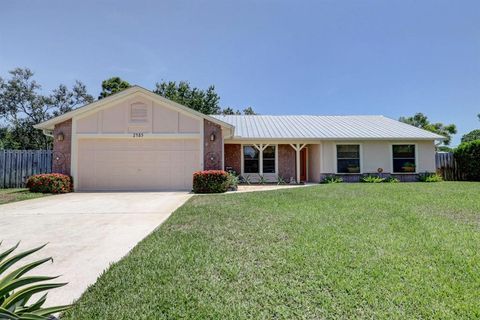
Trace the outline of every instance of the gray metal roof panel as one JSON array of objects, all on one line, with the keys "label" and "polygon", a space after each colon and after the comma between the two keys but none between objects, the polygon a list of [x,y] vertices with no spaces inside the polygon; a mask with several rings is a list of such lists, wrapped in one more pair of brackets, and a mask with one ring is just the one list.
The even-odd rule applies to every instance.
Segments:
[{"label": "gray metal roof panel", "polygon": [[443,139],[444,137],[433,133],[395,120],[382,116],[323,116],[301,115],[216,115],[212,117],[235,126],[235,139],[433,139]]}]

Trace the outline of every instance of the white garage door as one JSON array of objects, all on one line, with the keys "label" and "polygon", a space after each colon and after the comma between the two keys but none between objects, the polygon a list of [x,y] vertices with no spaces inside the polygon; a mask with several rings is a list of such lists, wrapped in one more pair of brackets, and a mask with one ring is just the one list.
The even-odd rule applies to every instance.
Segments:
[{"label": "white garage door", "polygon": [[78,182],[77,189],[81,191],[94,190],[190,190],[192,186],[192,173],[200,169],[200,145],[199,139],[131,139],[79,139],[78,144]]}]

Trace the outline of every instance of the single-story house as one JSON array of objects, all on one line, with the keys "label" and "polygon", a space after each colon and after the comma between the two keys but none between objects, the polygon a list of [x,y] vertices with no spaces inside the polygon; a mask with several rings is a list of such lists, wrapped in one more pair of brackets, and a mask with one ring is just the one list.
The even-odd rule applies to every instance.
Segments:
[{"label": "single-story house", "polygon": [[192,173],[199,170],[222,169],[231,170],[253,181],[263,178],[274,183],[280,177],[287,182],[318,182],[324,177],[330,175],[341,175],[344,179],[354,181],[368,173],[379,173],[397,176],[403,181],[413,181],[419,173],[435,171],[435,144],[444,137],[382,116],[322,116],[214,115],[205,115],[162,97],[137,85],[120,92],[34,126],[54,138],[54,172],[68,174],[73,177],[75,190],[83,191],[98,190],[187,190],[192,187]]}]

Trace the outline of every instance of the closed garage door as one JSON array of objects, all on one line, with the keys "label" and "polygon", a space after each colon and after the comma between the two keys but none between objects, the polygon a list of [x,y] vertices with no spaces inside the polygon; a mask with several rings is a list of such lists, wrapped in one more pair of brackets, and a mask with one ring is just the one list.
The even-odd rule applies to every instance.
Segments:
[{"label": "closed garage door", "polygon": [[81,191],[97,190],[190,190],[192,186],[192,173],[200,169],[200,144],[199,139],[135,139],[79,139],[78,144],[78,182],[77,189]]}]

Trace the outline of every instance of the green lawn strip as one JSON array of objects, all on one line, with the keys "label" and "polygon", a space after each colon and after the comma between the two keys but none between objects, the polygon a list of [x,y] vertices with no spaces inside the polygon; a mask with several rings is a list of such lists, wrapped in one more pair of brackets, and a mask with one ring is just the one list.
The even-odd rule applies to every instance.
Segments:
[{"label": "green lawn strip", "polygon": [[336,184],[268,192],[202,196],[195,197],[173,214],[162,226],[143,241],[123,260],[113,265],[82,297],[65,319],[152,319],[191,318],[195,319],[300,318],[405,318],[465,318],[480,317],[478,301],[480,289],[480,236],[478,223],[480,184],[466,183],[401,183],[397,184]]},{"label": "green lawn strip", "polygon": [[0,189],[0,205],[12,202],[20,201],[24,200],[33,199],[45,196],[51,194],[33,193],[31,192],[27,189],[21,189],[15,188],[17,189]]}]

